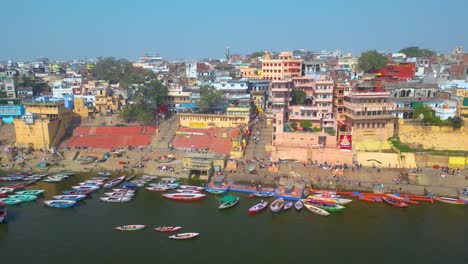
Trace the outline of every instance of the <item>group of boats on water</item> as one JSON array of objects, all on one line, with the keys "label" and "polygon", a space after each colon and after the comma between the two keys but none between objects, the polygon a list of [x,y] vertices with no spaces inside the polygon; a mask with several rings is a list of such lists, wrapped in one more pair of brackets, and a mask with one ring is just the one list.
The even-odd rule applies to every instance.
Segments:
[{"label": "group of boats on water", "polygon": [[[168,236],[169,239],[180,240],[190,239],[199,236],[199,233],[189,232],[187,233],[180,233]],[[119,226],[115,227],[116,230],[121,231],[137,231],[142,230],[146,228],[146,225],[137,224],[135,225],[127,225]],[[153,228],[154,231],[164,233],[170,233],[179,231],[184,228],[181,226],[159,226],[161,227]]]}]

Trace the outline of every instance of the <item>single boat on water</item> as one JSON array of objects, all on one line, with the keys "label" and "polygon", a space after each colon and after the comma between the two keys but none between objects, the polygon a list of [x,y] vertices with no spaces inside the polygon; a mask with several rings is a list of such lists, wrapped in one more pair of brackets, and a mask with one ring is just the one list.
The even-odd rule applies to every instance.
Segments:
[{"label": "single boat on water", "polygon": [[125,180],[125,176],[122,176],[111,180],[107,182],[103,185],[103,188],[110,188],[114,187],[119,184]]},{"label": "single boat on water", "polygon": [[302,210],[303,206],[302,202],[299,200],[294,204],[295,209],[298,211]]},{"label": "single boat on water", "polygon": [[110,172],[105,171],[102,171],[98,172],[98,175],[105,177],[109,177],[113,174]]},{"label": "single boat on water", "polygon": [[465,200],[453,198],[448,197],[434,196],[433,198],[438,201],[451,204],[458,205],[464,205],[468,203]]},{"label": "single boat on water", "polygon": [[64,178],[61,178],[49,176],[50,177],[48,177],[42,181],[44,182],[51,183],[55,183],[60,182],[64,180]]},{"label": "single boat on water", "polygon": [[78,183],[78,185],[83,186],[94,186],[99,187],[105,184],[104,183],[103,181],[93,181],[89,180],[84,182]]},{"label": "single boat on water", "polygon": [[14,194],[23,195],[33,195],[37,196],[43,194],[44,192],[44,190],[27,190],[23,191],[19,191]]},{"label": "single boat on water", "polygon": [[218,208],[219,209],[224,209],[232,207],[238,203],[240,199],[239,197],[229,194],[220,199],[220,203],[221,203]]},{"label": "single boat on water", "polygon": [[0,201],[0,223],[2,223],[6,220],[7,214],[7,209],[4,203]]},{"label": "single boat on water", "polygon": [[135,193],[135,190],[120,188],[115,188],[111,190],[115,191],[113,192],[126,193]]},{"label": "single boat on water", "polygon": [[270,206],[270,211],[275,212],[279,212],[283,207],[285,203],[283,198],[279,198],[272,202],[272,204]]},{"label": "single boat on water", "polygon": [[0,198],[0,202],[2,202],[7,205],[15,205],[23,202],[22,200],[13,198]]},{"label": "single boat on water", "polygon": [[99,189],[101,187],[95,186],[83,186],[79,185],[77,186],[73,186],[70,188],[77,190],[85,190],[94,191]]},{"label": "single boat on water", "polygon": [[65,200],[80,201],[85,199],[88,197],[85,195],[57,195],[52,197],[57,200]]},{"label": "single boat on water", "polygon": [[129,192],[107,192],[103,194],[110,197],[130,197],[130,198],[134,196],[136,194]]},{"label": "single boat on water", "polygon": [[184,228],[180,226],[164,226],[160,227],[154,228],[154,231],[161,232],[175,232],[180,230]]},{"label": "single boat on water", "polygon": [[178,189],[174,191],[177,191],[175,192],[182,193],[193,193],[191,194],[195,193],[199,193],[201,192],[197,190],[183,189]]},{"label": "single boat on water", "polygon": [[311,195],[306,198],[324,198],[328,199],[333,200],[338,204],[340,205],[344,205],[349,203],[353,201],[350,199],[341,198],[336,196],[332,197],[329,197],[321,195]]},{"label": "single boat on water", "polygon": [[205,191],[210,193],[213,194],[223,194],[227,192],[227,188],[226,190],[221,189],[207,188],[206,187]]},{"label": "single boat on water", "polygon": [[314,213],[322,216],[326,216],[330,215],[330,213],[322,209],[317,207],[310,204],[305,203],[303,204],[305,208]]},{"label": "single boat on water", "polygon": [[406,208],[409,206],[404,202],[404,198],[389,194],[388,194],[384,197],[382,197],[382,200],[396,207],[401,208]]},{"label": "single boat on water", "polygon": [[147,187],[145,188],[149,191],[156,192],[164,192],[170,189],[166,187],[160,187],[162,186],[158,187],[150,186],[151,187]]},{"label": "single boat on water", "polygon": [[204,199],[206,195],[198,193],[199,194],[181,193],[173,193],[169,194],[162,194],[163,197],[168,199],[175,200],[188,201],[192,201]]},{"label": "single boat on water", "polygon": [[293,202],[289,201],[290,202],[285,202],[283,209],[283,210],[287,210],[291,208],[293,206]]},{"label": "single boat on water", "polygon": [[15,199],[18,199],[24,202],[28,202],[36,200],[38,197],[39,196],[31,195],[25,195],[18,194],[14,195],[9,195],[8,197]]},{"label": "single boat on water", "polygon": [[93,191],[91,190],[66,190],[62,192],[64,195],[86,195]]},{"label": "single boat on water", "polygon": [[189,190],[195,190],[200,191],[204,190],[204,187],[199,186],[185,185],[180,185],[179,187],[180,189]]},{"label": "single boat on water", "polygon": [[123,226],[119,226],[115,227],[116,230],[123,231],[136,231],[144,229],[147,226],[145,225],[125,225]]},{"label": "single boat on water", "polygon": [[131,201],[132,198],[128,197],[110,197],[106,196],[108,197],[100,197],[100,200],[106,202],[118,203],[127,202]]},{"label": "single boat on water", "polygon": [[76,201],[68,200],[48,200],[43,202],[50,207],[59,208],[69,208],[75,205],[76,205],[77,202]]},{"label": "single boat on water", "polygon": [[255,214],[263,210],[267,207],[268,203],[267,201],[263,201],[249,208],[248,213],[251,214]]},{"label": "single boat on water", "polygon": [[181,240],[186,239],[190,239],[198,236],[200,234],[198,233],[180,233],[182,234],[178,234],[170,236],[169,237],[170,239]]},{"label": "single boat on water", "polygon": [[253,193],[256,197],[261,197],[263,198],[272,197],[276,194],[273,192],[260,192],[262,191]]}]

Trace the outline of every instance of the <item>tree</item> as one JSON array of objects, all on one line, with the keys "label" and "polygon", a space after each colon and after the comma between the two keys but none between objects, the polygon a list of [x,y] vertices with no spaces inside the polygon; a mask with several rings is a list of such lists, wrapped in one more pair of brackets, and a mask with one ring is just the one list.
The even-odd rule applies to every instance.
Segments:
[{"label": "tree", "polygon": [[400,50],[400,51],[398,52],[403,53],[409,57],[432,57],[436,55],[436,52],[428,49],[420,49],[419,47],[415,46],[410,46],[412,47],[407,47]]},{"label": "tree", "polygon": [[424,124],[431,125],[441,125],[442,123],[441,119],[435,115],[434,111],[428,106],[422,104],[418,104],[415,106],[414,113],[414,117]]},{"label": "tree", "polygon": [[311,126],[311,121],[307,120],[302,121],[300,122],[300,126],[304,131],[309,129]]},{"label": "tree", "polygon": [[291,121],[290,126],[293,130],[297,130],[297,124],[298,126],[297,122],[292,122]]},{"label": "tree", "polygon": [[168,91],[167,87],[163,85],[159,80],[154,79],[137,85],[135,87],[135,92],[134,96],[137,102],[141,104],[142,103],[153,105],[162,105],[166,100],[168,95]]},{"label": "tree", "polygon": [[455,117],[454,117],[452,121],[453,127],[454,129],[458,129],[462,127],[464,125],[464,121],[461,117],[457,116]]},{"label": "tree", "polygon": [[199,106],[201,111],[204,112],[212,112],[217,108],[221,107],[222,105],[226,103],[226,99],[224,94],[222,91],[216,90],[216,88],[212,86],[208,85],[204,85],[200,87],[200,99]]},{"label": "tree", "polygon": [[255,51],[257,52],[253,52],[250,56],[251,60],[252,59],[264,56],[265,54],[265,52],[263,51]]},{"label": "tree", "polygon": [[294,105],[301,105],[303,103],[307,96],[305,92],[301,90],[294,90],[292,94],[292,99],[291,104]]},{"label": "tree", "polygon": [[116,59],[113,57],[107,57],[105,58],[99,58],[99,60],[94,67],[92,71],[93,76],[99,79],[108,80],[112,80],[123,81],[130,77],[134,70],[133,66],[131,62],[125,59]]},{"label": "tree", "polygon": [[389,59],[387,57],[379,53],[375,50],[371,50],[362,53],[358,60],[358,66],[362,71],[367,72],[384,67]]},{"label": "tree", "polygon": [[139,121],[144,122],[148,122],[153,120],[154,114],[153,110],[149,105],[145,104],[133,104],[135,105],[130,105],[128,106],[120,113],[120,117],[124,119],[126,122]]}]

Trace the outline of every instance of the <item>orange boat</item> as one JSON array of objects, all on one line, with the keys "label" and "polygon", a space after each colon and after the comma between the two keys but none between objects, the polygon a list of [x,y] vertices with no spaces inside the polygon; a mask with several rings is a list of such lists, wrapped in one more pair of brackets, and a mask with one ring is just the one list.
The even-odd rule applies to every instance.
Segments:
[{"label": "orange boat", "polygon": [[394,195],[388,194],[386,196],[381,199],[388,203],[396,207],[401,208],[407,208],[408,206],[405,202],[404,204],[404,199],[400,197]]}]

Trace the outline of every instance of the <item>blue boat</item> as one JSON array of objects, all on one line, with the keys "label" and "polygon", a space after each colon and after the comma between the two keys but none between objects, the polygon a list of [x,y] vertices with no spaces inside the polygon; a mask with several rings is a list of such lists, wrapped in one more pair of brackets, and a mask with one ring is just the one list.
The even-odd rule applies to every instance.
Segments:
[{"label": "blue boat", "polygon": [[44,201],[45,204],[51,207],[58,208],[69,208],[73,206],[77,203],[76,201],[68,200],[47,200],[49,201]]},{"label": "blue boat", "polygon": [[138,185],[130,182],[126,182],[122,183],[121,187],[127,189],[138,189],[139,187]]},{"label": "blue boat", "polygon": [[57,200],[63,200],[80,201],[85,199],[88,197],[85,195],[57,195],[52,197]]},{"label": "blue boat", "polygon": [[205,191],[213,194],[223,194],[227,192],[228,191],[227,189],[223,189],[209,188],[205,188]]}]

